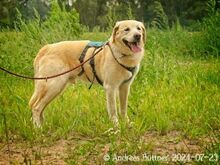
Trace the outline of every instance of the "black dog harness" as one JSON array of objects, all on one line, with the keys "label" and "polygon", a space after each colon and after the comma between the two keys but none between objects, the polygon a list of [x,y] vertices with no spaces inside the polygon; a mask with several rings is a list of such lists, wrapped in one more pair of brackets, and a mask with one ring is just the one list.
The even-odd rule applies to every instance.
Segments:
[{"label": "black dog harness", "polygon": [[110,45],[107,43],[107,45],[108,45],[113,56],[116,62],[124,68],[130,72],[131,72],[132,76],[128,79],[123,81],[122,85],[123,84],[129,82],[133,77],[137,67],[136,66],[134,67],[129,67],[124,65],[120,63],[114,55],[113,51]]},{"label": "black dog harness", "polygon": [[84,69],[83,64],[81,68],[82,68],[81,72],[77,75],[80,76],[85,72],[85,75],[89,82],[91,82],[89,89],[91,88],[93,84],[95,79],[101,85],[103,85],[103,83],[99,77],[98,76],[95,69],[95,60],[94,55],[97,49],[102,47],[103,46],[108,45],[114,58],[117,63],[127,70],[132,73],[132,76],[128,79],[124,81],[123,80],[123,84],[128,82],[132,79],[137,67],[128,67],[120,63],[116,58],[113,53],[111,46],[110,47],[109,42],[98,42],[90,41],[86,46],[82,52],[79,59],[79,60],[81,64],[84,60],[86,54],[89,48],[94,48],[91,58],[90,62],[89,62],[92,69],[93,75],[94,75],[92,80],[90,80],[90,79],[86,73]]},{"label": "black dog harness", "polygon": [[86,54],[89,48],[94,48],[91,58],[90,62],[89,62],[93,72],[93,80],[90,80],[90,79],[86,73],[83,67],[83,64],[81,68],[82,68],[81,72],[77,75],[80,76],[85,72],[85,75],[89,82],[91,82],[91,84],[89,88],[89,90],[92,86],[95,79],[96,79],[99,84],[102,85],[103,85],[103,83],[98,76],[95,69],[95,63],[94,54],[97,49],[101,47],[106,43],[104,42],[96,42],[90,41],[86,46],[82,52],[79,59],[79,60],[81,64],[84,60]]}]

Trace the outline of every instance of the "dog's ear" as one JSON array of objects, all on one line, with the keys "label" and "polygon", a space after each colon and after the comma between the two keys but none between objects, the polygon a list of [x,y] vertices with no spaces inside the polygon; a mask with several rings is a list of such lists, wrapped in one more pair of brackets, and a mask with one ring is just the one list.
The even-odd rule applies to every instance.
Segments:
[{"label": "dog's ear", "polygon": [[112,35],[113,43],[115,42],[115,38],[117,31],[118,31],[120,22],[116,22],[115,26],[114,26]]},{"label": "dog's ear", "polygon": [[143,41],[145,44],[146,40],[146,31],[145,27],[143,23],[141,23],[141,26],[143,34]]}]

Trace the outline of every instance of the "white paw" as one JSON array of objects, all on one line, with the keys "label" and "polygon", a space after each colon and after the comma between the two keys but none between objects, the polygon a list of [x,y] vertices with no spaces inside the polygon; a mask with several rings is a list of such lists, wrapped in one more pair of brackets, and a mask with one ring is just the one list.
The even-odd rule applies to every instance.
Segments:
[{"label": "white paw", "polygon": [[41,128],[41,123],[40,119],[39,119],[32,117],[32,121],[35,128]]},{"label": "white paw", "polygon": [[132,128],[134,126],[134,122],[131,122],[128,116],[126,116],[125,119],[127,124],[129,128]]},{"label": "white paw", "polygon": [[113,117],[112,120],[113,123],[115,128],[119,128],[119,122],[117,117]]},{"label": "white paw", "polygon": [[134,122],[128,122],[128,127],[131,128],[134,126]]},{"label": "white paw", "polygon": [[104,132],[104,134],[113,135],[114,134],[115,135],[121,132],[120,131],[117,127],[117,129],[113,128],[109,128],[108,130]]}]

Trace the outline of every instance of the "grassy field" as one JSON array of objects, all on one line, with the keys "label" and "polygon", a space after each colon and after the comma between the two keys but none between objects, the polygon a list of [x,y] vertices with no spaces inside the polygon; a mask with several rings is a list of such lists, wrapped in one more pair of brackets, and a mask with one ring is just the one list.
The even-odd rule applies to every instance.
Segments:
[{"label": "grassy field", "polygon": [[[88,88],[89,84],[80,83],[68,86],[66,90],[48,106],[45,112],[45,119],[42,129],[34,128],[31,121],[31,111],[27,104],[33,91],[33,82],[12,77],[0,71],[0,164],[6,164],[10,162],[17,164],[114,164],[164,164],[168,162],[172,164],[183,164],[187,162],[191,164],[218,164],[217,158],[220,154],[220,73],[220,59],[211,55],[202,55],[202,44],[199,39],[200,33],[192,33],[182,30],[173,30],[164,32],[155,30],[149,30],[145,56],[142,62],[140,71],[131,88],[128,113],[135,125],[130,129],[124,124],[120,124],[120,133],[109,135],[103,133],[113,125],[108,118],[105,103],[105,95],[102,87],[94,85],[90,91]],[[0,36],[0,65],[20,73],[32,75],[33,71],[32,62],[39,48],[45,44],[45,39],[41,42],[22,33],[2,32]],[[103,33],[85,33],[78,38],[66,38],[70,39],[86,39],[104,41],[108,38],[109,34]],[[50,42],[55,42],[60,40],[54,37]]]}]

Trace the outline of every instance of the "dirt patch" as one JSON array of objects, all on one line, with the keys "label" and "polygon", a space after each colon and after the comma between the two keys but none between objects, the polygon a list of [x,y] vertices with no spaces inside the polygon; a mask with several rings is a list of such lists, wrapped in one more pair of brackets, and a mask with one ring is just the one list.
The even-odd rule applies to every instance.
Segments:
[{"label": "dirt patch", "polygon": [[193,139],[190,140],[186,138],[182,137],[180,133],[175,131],[172,131],[162,136],[157,134],[159,133],[155,132],[147,132],[142,138],[142,139],[144,142],[145,143],[152,144],[151,151],[154,154],[164,155],[168,154],[179,153],[199,153],[203,152],[204,143],[208,141],[210,139],[204,138],[197,139],[191,140]]},{"label": "dirt patch", "polygon": [[19,143],[11,143],[9,144],[10,150],[8,150],[8,146],[5,144],[1,144],[0,157],[0,165],[4,165],[12,163],[13,164],[24,164],[22,163],[29,164],[60,164],[58,165],[67,164],[65,163],[65,159],[67,156],[65,149],[66,151],[66,146],[68,145],[68,141],[64,140],[60,140],[55,142],[52,146],[39,146],[41,145],[33,146],[34,147],[25,145],[27,144]]},{"label": "dirt patch", "polygon": [[[85,155],[78,156],[74,154],[82,143],[91,141],[91,139],[80,137],[76,138],[69,138],[66,140],[62,139],[50,144],[43,144],[29,145],[22,143],[10,143],[10,149],[9,151],[6,143],[0,143],[0,165],[10,164],[10,162],[13,164],[56,164],[60,164],[58,165],[67,164],[66,161],[70,158],[78,162],[97,162],[104,163],[103,159],[103,155],[108,154],[110,148],[104,144],[105,142],[98,141],[94,142],[94,146],[93,150],[87,150]],[[151,154],[164,156],[169,155],[181,153],[182,154],[199,154],[204,152],[204,146],[209,143],[211,139],[206,137],[200,138],[193,140],[182,136],[180,132],[174,131],[167,133],[164,135],[160,135],[156,132],[150,131],[144,134],[137,143],[141,143],[140,150],[140,154],[146,152]]]},{"label": "dirt patch", "polygon": [[[199,157],[199,155],[205,155],[205,150],[208,144],[213,144],[219,141],[218,140],[218,139],[207,135],[207,136],[200,137],[195,139],[196,138],[190,138],[183,136],[181,132],[174,131],[170,131],[172,132],[169,132],[164,135],[158,135],[158,132],[147,132],[143,135],[141,139],[143,145],[147,145],[150,146],[147,151],[147,155],[159,156],[167,158],[164,162],[171,164],[175,164],[178,162],[189,163],[193,161],[198,161]],[[205,161],[205,158],[201,158],[204,159],[201,161]],[[213,153],[213,155],[215,154],[217,153]]]}]

